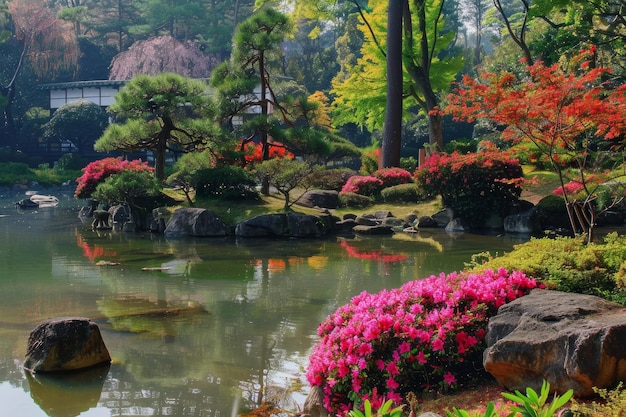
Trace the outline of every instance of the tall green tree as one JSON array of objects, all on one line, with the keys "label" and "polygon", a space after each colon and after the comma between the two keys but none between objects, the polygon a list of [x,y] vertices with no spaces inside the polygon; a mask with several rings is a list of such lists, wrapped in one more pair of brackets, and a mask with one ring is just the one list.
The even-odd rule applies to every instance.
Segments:
[{"label": "tall green tree", "polygon": [[389,0],[388,4],[386,65],[387,73],[387,87],[385,117],[382,138],[381,168],[386,168],[400,165],[401,143],[403,87],[402,48],[402,26],[404,7],[404,2],[400,0]]},{"label": "tall green tree", "polygon": [[216,152],[221,144],[220,136],[211,111],[211,104],[207,91],[207,85],[203,81],[187,78],[171,73],[164,73],[154,76],[141,75],[134,78],[120,90],[109,110],[117,117],[119,122],[108,126],[102,137],[97,140],[94,147],[97,151],[106,151],[120,150],[126,152],[133,152],[141,150],[149,150],[154,152],[155,160],[155,176],[160,180],[165,179],[165,160],[167,151],[186,152],[210,149]]},{"label": "tall green tree", "polygon": [[[448,53],[456,33],[445,29],[444,0],[422,0],[412,1],[404,0],[403,5],[403,39],[402,43],[403,71],[403,97],[413,99],[404,102],[404,112],[407,116],[417,106],[429,120],[429,143],[439,147],[443,147],[443,136],[442,119],[438,112],[439,94],[446,91],[450,83],[463,67],[463,56]],[[386,103],[386,86],[389,79],[386,72],[387,28],[388,3],[383,0],[371,0],[368,5],[368,11],[362,10],[361,14],[364,19],[361,28],[366,39],[361,50],[361,56],[349,72],[349,76],[333,85],[333,91],[336,95],[335,105],[339,113],[339,121],[344,122],[353,121],[365,126],[372,130],[381,130]]]}]

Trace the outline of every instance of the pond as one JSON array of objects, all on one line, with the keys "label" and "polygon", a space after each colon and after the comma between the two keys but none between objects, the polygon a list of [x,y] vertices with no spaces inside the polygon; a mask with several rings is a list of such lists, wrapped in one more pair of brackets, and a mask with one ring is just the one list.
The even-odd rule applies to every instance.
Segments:
[{"label": "pond", "polygon": [[[382,289],[398,287],[407,281],[461,269],[474,253],[507,251],[524,239],[508,236],[459,234],[451,235],[441,231],[400,234],[385,238],[349,239],[335,237],[321,240],[242,240],[231,238],[166,240],[162,235],[96,232],[77,218],[80,202],[64,195],[59,206],[20,211],[5,197],[0,205],[0,403],[2,415],[26,417],[53,416],[234,416],[269,399],[295,411],[303,404],[309,388],[304,377],[308,355],[316,341],[316,327],[327,315],[362,291],[376,292]],[[85,316],[97,322],[114,362],[109,366],[63,378],[25,374],[22,368],[29,332],[44,319],[66,316]]]}]

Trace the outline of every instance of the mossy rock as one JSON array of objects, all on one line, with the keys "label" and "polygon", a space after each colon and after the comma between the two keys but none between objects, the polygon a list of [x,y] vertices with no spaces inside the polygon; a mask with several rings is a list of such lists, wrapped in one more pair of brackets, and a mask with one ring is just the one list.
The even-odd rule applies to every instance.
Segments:
[{"label": "mossy rock", "polygon": [[374,204],[374,200],[370,197],[362,195],[356,193],[352,193],[348,192],[349,193],[343,193],[339,194],[339,206],[344,207],[354,207],[363,208],[372,206]]}]

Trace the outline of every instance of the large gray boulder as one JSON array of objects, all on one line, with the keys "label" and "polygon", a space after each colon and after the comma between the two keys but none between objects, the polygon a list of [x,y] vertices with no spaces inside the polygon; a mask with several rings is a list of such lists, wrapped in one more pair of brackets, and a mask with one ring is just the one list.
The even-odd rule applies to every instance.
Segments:
[{"label": "large gray boulder", "polygon": [[26,357],[23,367],[34,372],[50,372],[79,370],[111,362],[111,357],[104,343],[96,323],[86,318],[75,317],[50,319],[37,326],[30,334],[28,341]]},{"label": "large gray boulder", "polygon": [[448,208],[444,208],[430,217],[436,222],[437,226],[441,228],[445,228],[454,218],[454,213],[452,209]]},{"label": "large gray boulder", "polygon": [[489,320],[487,344],[483,360],[485,370],[492,374],[498,382],[510,390],[524,390],[528,387],[539,390],[544,379],[549,382],[554,392],[563,393],[571,388],[579,398],[594,395],[593,387],[609,388],[626,379],[626,312],[622,306],[594,296],[538,289],[534,289],[530,294],[502,306],[495,317]]},{"label": "large gray boulder", "polygon": [[310,215],[294,212],[286,213],[266,214],[253,217],[245,220],[237,224],[235,230],[235,235],[241,237],[291,237],[298,238],[319,237],[327,235],[332,229],[337,220],[328,214],[314,215]]},{"label": "large gray boulder", "polygon": [[213,211],[200,208],[181,208],[175,211],[171,219],[167,225],[164,231],[165,236],[170,238],[193,237],[221,237],[227,235],[227,229],[225,225],[217,216]]},{"label": "large gray boulder", "polygon": [[334,209],[338,207],[339,201],[339,193],[334,190],[310,190],[306,192],[298,199],[297,204],[307,207],[318,207],[323,208]]}]

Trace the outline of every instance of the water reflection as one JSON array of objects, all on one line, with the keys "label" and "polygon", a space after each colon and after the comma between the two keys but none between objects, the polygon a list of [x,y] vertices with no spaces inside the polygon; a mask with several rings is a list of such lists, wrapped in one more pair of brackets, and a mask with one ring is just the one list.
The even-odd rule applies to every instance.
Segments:
[{"label": "water reflection", "polygon": [[[31,388],[19,365],[24,356],[29,332],[40,322],[52,317],[77,315],[96,320],[114,362],[102,384],[100,399],[80,416],[152,415],[157,416],[225,416],[258,406],[264,399],[279,399],[285,408],[296,409],[303,404],[307,386],[304,380],[307,356],[316,340],[316,327],[327,315],[362,291],[376,292],[383,288],[398,287],[410,280],[462,267],[472,254],[486,250],[507,251],[519,240],[490,236],[451,236],[441,233],[348,240],[282,240],[190,239],[168,240],[160,235],[95,232],[77,219],[77,209],[59,207],[0,218],[0,406],[9,399],[15,406],[10,415],[37,417],[50,415],[47,406],[37,407],[28,393]],[[77,400],[76,409],[86,407]]]},{"label": "water reflection", "polygon": [[26,378],[28,382],[31,396],[36,404],[50,417],[74,417],[92,408],[96,407],[100,399],[105,379],[109,372],[110,364],[72,373],[36,374],[26,373]]},{"label": "water reflection", "polygon": [[359,249],[355,243],[350,244],[345,240],[341,240],[340,245],[346,252],[349,256],[358,259],[371,261],[375,261],[383,263],[396,263],[404,261],[408,259],[408,255],[401,253],[394,253],[388,252],[383,249],[363,250]]}]

